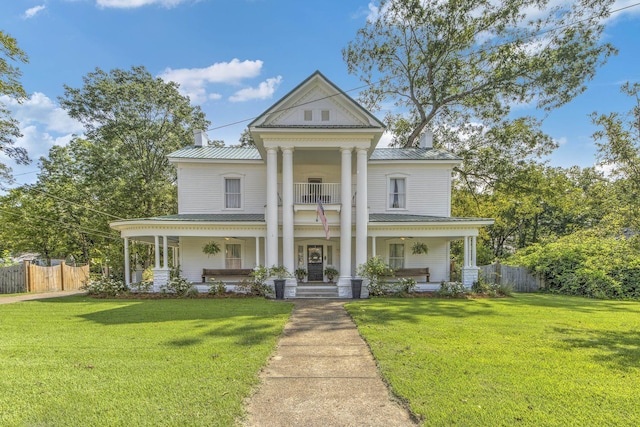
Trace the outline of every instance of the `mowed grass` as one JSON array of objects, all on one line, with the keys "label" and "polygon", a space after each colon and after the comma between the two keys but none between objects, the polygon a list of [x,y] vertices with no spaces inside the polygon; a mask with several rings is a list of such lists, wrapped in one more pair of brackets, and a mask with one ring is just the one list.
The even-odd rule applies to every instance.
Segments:
[{"label": "mowed grass", "polygon": [[258,299],[101,300],[84,297],[62,298],[0,305],[0,426],[230,426],[243,414],[243,401],[258,382],[258,373],[274,350],[276,342],[292,309],[291,304]]},{"label": "mowed grass", "polygon": [[428,426],[640,426],[640,302],[606,301],[547,295],[518,295],[511,299],[374,299],[351,303],[346,306],[371,348],[383,375],[396,394],[408,402],[412,411]]}]

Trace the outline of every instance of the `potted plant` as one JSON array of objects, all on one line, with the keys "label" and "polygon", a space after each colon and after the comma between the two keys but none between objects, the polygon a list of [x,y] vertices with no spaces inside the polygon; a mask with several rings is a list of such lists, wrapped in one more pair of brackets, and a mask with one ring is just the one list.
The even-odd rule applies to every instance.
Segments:
[{"label": "potted plant", "polygon": [[217,242],[213,241],[211,241],[205,245],[202,249],[203,253],[204,253],[210,256],[216,254],[220,252],[220,247]]},{"label": "potted plant", "polygon": [[282,265],[278,266],[273,265],[269,270],[270,275],[276,277],[274,280],[274,284],[276,296],[276,299],[284,299],[284,290],[287,277],[291,277],[291,275],[285,266]]},{"label": "potted plant", "polygon": [[412,246],[412,254],[427,254],[428,252],[428,246],[423,242],[415,242]]},{"label": "potted plant", "polygon": [[334,278],[335,277],[339,275],[339,273],[337,269],[335,267],[331,266],[327,266],[324,270],[324,275],[327,276],[328,279],[330,283],[332,283]]},{"label": "potted plant", "polygon": [[303,281],[303,280],[307,275],[307,270],[303,267],[298,267],[295,271],[295,275],[298,281]]}]

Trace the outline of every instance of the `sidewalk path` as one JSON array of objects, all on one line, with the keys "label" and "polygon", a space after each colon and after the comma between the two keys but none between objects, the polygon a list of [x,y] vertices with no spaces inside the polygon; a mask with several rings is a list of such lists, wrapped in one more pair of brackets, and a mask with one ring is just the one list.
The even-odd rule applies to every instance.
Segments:
[{"label": "sidewalk path", "polygon": [[262,385],[248,403],[248,416],[244,426],[303,426],[307,427],[360,426],[415,426],[407,410],[392,400],[389,392],[380,377],[373,358],[343,306],[344,301],[318,300],[296,300],[296,306],[279,342],[277,351],[261,375]]},{"label": "sidewalk path", "polygon": [[71,290],[69,291],[62,291],[42,293],[29,293],[21,295],[16,296],[4,297],[0,293],[0,304],[6,304],[23,301],[62,297],[74,295],[81,295],[87,292],[83,290]]}]

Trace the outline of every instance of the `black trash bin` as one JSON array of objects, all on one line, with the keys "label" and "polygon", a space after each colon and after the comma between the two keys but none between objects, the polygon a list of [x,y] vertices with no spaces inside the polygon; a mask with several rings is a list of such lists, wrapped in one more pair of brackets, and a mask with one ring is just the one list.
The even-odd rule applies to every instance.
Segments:
[{"label": "black trash bin", "polygon": [[274,280],[276,299],[284,299],[284,291],[285,287],[286,279],[274,279]]},{"label": "black trash bin", "polygon": [[363,279],[351,279],[352,294],[352,298],[355,299],[360,299],[361,295],[361,291]]}]

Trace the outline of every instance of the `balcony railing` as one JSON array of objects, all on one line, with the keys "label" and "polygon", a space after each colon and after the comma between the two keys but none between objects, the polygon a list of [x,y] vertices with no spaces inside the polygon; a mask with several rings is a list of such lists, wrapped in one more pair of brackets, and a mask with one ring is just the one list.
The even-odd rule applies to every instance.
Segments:
[{"label": "balcony railing", "polygon": [[337,183],[294,183],[294,191],[293,200],[294,204],[316,204],[319,200],[324,204],[337,204],[341,203],[341,184]]}]

